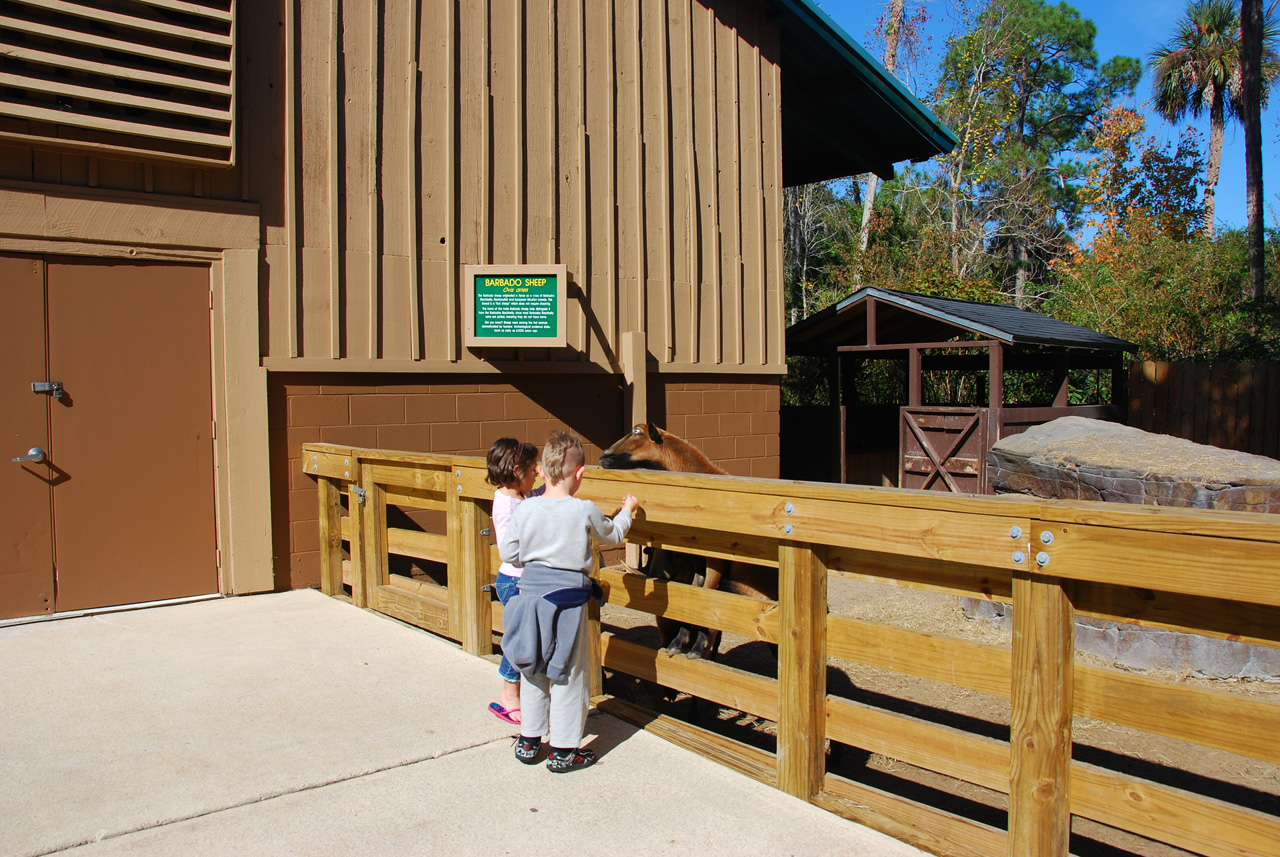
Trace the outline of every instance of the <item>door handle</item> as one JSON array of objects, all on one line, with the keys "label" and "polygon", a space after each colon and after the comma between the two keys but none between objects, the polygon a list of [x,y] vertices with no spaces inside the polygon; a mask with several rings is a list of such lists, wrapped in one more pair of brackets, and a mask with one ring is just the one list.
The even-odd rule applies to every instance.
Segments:
[{"label": "door handle", "polygon": [[57,399],[61,399],[64,394],[62,381],[44,381],[42,382],[32,382],[32,392],[41,393],[51,393],[53,398]]},{"label": "door handle", "polygon": [[45,451],[38,447],[31,447],[26,455],[13,458],[12,461],[15,463],[29,462],[34,463],[40,463],[44,461],[46,457]]}]

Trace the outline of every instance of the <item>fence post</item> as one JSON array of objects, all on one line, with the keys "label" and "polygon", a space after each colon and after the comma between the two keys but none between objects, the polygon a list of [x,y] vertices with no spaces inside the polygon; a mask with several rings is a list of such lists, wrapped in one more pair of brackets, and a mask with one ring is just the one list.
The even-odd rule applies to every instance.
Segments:
[{"label": "fence post", "polygon": [[[593,599],[587,602],[587,625],[588,657],[587,668],[589,672],[589,695],[594,698],[603,694],[603,647],[600,614],[600,605]],[[599,545],[593,544],[592,549],[593,561],[592,578],[598,580],[603,563],[601,551]]]},{"label": "fence post", "polygon": [[[383,490],[374,480],[372,462],[360,461],[359,486],[353,486],[350,508],[354,510],[359,505],[359,520],[351,519],[353,568],[352,581],[352,599],[355,606],[377,608],[376,589],[389,582],[387,564],[386,504]],[[359,533],[359,548],[360,564],[357,570],[355,560],[357,552],[355,543],[357,529]]]},{"label": "fence post", "polygon": [[481,531],[490,526],[489,517],[474,498],[462,496],[461,470],[453,466],[454,479],[447,496],[448,581],[448,624],[451,636],[460,642],[464,651],[477,656],[492,654],[492,613],[489,592],[482,588],[490,583],[489,536]]},{"label": "fence post", "polygon": [[354,606],[363,608],[371,606],[365,578],[367,559],[364,548],[366,507],[364,501],[365,492],[361,484],[359,469],[361,462],[357,461],[354,466],[356,470],[356,478],[347,485],[348,498],[350,559],[351,567],[351,597]]},{"label": "fence post", "polygon": [[1070,825],[1069,781],[1072,745],[1071,724],[1073,701],[1074,622],[1071,604],[1061,579],[1017,571],[1013,578],[1013,632],[1011,707],[1011,769],[1008,848],[1009,857],[1068,857]]},{"label": "fence post", "polygon": [[603,659],[600,612],[600,606],[593,600],[589,600],[586,605],[588,613],[587,629],[588,657],[587,668],[589,672],[589,693],[592,698],[603,695],[603,680],[602,663]]},{"label": "fence post", "polygon": [[827,568],[825,546],[781,541],[779,546],[779,629],[778,673],[779,717],[777,727],[777,788],[807,801],[821,791],[825,774]]},{"label": "fence post", "polygon": [[330,596],[341,595],[343,590],[341,547],[342,542],[341,525],[340,492],[336,484],[327,477],[318,477],[317,482],[318,494],[321,588],[322,593]]}]

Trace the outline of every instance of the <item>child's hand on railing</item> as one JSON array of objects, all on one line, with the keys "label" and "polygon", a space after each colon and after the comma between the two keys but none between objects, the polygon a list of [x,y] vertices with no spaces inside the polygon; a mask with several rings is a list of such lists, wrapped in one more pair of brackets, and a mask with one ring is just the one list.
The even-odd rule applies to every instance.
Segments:
[{"label": "child's hand on railing", "polygon": [[622,509],[633,514],[640,504],[637,498],[629,493],[623,498]]}]

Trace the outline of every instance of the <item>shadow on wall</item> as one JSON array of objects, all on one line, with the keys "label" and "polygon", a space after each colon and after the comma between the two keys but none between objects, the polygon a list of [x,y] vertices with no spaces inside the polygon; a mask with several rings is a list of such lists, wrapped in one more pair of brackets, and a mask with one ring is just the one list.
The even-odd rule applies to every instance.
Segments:
[{"label": "shadow on wall", "polygon": [[[315,483],[301,471],[301,448],[304,443],[317,442],[431,453],[482,456],[497,437],[513,436],[542,446],[551,431],[570,428],[582,436],[590,463],[622,432],[624,392],[621,377],[602,373],[584,373],[435,377],[377,374],[269,374],[268,387],[273,556],[276,590],[319,586],[318,506]],[[414,521],[428,529],[433,526],[413,515]]]},{"label": "shadow on wall", "polygon": [[[597,464],[600,453],[630,428],[627,386],[622,376],[593,370],[581,372],[443,376],[271,373],[268,377],[268,399],[274,571],[277,590],[319,586],[318,502],[315,483],[301,471],[302,444],[313,442],[441,454],[483,456],[494,440],[507,435],[542,446],[551,431],[568,428],[582,436],[588,464]],[[693,376],[651,375],[649,381],[649,417],[690,440],[732,474],[777,477],[779,382],[775,376],[737,376],[728,380]]]}]

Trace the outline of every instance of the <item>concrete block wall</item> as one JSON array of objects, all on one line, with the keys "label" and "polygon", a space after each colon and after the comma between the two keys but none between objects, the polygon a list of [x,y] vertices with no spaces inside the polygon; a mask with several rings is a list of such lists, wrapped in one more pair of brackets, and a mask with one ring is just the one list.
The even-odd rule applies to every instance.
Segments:
[{"label": "concrete block wall", "polygon": [[777,479],[779,471],[780,386],[776,380],[725,383],[677,377],[670,380],[650,379],[650,420],[665,429],[691,442],[719,466],[734,475]]},{"label": "concrete block wall", "polygon": [[[582,436],[589,463],[595,464],[601,451],[627,432],[625,390],[619,376],[572,374],[493,375],[419,378],[403,375],[296,374],[271,373],[268,385],[271,452],[272,528],[276,589],[319,586],[318,507],[314,482],[301,471],[301,446],[312,441],[385,449],[482,456],[494,440],[510,435],[541,445],[552,430],[568,428]],[[771,478],[778,476],[780,382],[773,376],[743,376],[733,381],[683,376],[650,376],[648,409],[651,421],[691,441],[720,466],[732,474]]]}]

